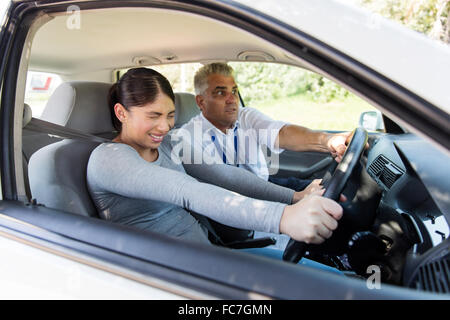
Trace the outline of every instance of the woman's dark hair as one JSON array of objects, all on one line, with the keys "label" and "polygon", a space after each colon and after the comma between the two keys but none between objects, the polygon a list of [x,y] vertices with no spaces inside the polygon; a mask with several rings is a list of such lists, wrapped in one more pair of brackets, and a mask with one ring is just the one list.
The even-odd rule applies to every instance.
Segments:
[{"label": "woman's dark hair", "polygon": [[122,127],[121,123],[115,114],[114,109],[115,104],[119,103],[124,106],[128,111],[130,107],[137,107],[154,102],[159,94],[162,93],[168,96],[175,104],[175,97],[171,86],[168,80],[160,73],[154,70],[146,68],[135,68],[127,71],[109,90],[109,103],[113,125],[120,132]]}]

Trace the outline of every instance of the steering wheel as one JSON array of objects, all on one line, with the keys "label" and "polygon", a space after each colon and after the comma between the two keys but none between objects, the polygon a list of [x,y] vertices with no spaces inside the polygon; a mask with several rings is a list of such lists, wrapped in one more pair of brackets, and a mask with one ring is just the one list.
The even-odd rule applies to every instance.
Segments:
[{"label": "steering wheel", "polygon": [[[353,131],[353,136],[351,141],[347,148],[341,161],[337,166],[332,176],[329,181],[323,196],[337,202],[353,171],[357,166],[368,140],[368,136],[367,132],[364,128],[360,127]],[[283,260],[297,263],[304,255],[307,250],[308,246],[306,243],[290,239],[283,254]]]}]

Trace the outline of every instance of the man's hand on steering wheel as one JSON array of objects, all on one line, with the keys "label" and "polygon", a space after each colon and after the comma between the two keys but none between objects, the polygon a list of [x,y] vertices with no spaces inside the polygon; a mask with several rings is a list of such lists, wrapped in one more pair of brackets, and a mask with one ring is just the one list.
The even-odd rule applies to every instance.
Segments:
[{"label": "man's hand on steering wheel", "polygon": [[341,161],[352,135],[352,132],[343,132],[345,133],[330,134],[326,142],[326,146],[332,156],[338,163]]},{"label": "man's hand on steering wheel", "polygon": [[[342,161],[342,158],[353,136],[354,131],[348,131],[350,132],[345,132],[333,134],[329,134],[326,142],[326,146],[328,150],[334,159],[339,163]],[[363,149],[367,149],[369,146],[367,142]]]},{"label": "man's hand on steering wheel", "polygon": [[[316,194],[317,195],[324,195],[322,194],[326,191],[325,190],[322,184],[322,179],[314,179],[304,190],[295,192],[292,200],[292,204],[294,204],[300,201],[306,197],[310,195]],[[341,194],[339,201],[342,202],[348,201],[345,195]]]},{"label": "man's hand on steering wheel", "polygon": [[315,193],[318,191],[324,191],[322,184],[321,186],[322,180],[323,179],[314,179],[304,190],[295,192],[292,201],[293,204],[298,202],[307,196]]}]

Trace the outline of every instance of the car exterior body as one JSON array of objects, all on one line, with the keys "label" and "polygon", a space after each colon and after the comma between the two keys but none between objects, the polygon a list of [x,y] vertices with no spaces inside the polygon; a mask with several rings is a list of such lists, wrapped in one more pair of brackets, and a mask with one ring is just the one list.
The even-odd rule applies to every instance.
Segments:
[{"label": "car exterior body", "polygon": [[[367,12],[344,5],[337,1],[280,1],[274,9],[270,1],[30,1],[11,1],[4,19],[0,38],[1,114],[1,152],[0,251],[3,255],[0,263],[1,297],[5,298],[206,299],[423,299],[448,298],[448,262],[450,209],[449,126],[450,97],[445,77],[450,71],[450,48]],[[388,125],[385,134],[371,134],[373,144],[367,157],[367,169],[381,157],[387,158],[386,166],[397,168],[401,173],[390,187],[380,171],[369,171],[369,175],[382,187],[383,197],[377,212],[399,219],[423,237],[399,253],[402,268],[397,285],[382,283],[381,288],[370,286],[370,280],[336,276],[226,249],[193,244],[92,218],[63,212],[27,198],[22,161],[22,118],[27,70],[59,73],[66,80],[87,80],[109,82],[117,69],[129,67],[141,58],[146,62],[207,62],[213,60],[233,61],[247,44],[249,52],[269,51],[275,62],[307,68],[328,77],[365,99],[399,125]],[[167,40],[150,29],[149,16],[171,19],[173,29],[166,29]],[[433,275],[435,290],[419,286],[418,274],[434,266],[441,269]],[[197,26],[199,34],[184,41],[182,29]],[[114,17],[123,18],[131,27],[130,31],[118,28]],[[210,36],[204,31],[209,25],[219,34]],[[117,39],[109,38],[110,28],[117,31]],[[98,32],[84,37],[83,28]],[[65,25],[67,33],[52,33]],[[140,41],[147,31],[152,41]],[[94,23],[100,19],[106,24],[102,29]],[[138,22],[133,23],[133,18],[146,25],[140,29]],[[64,43],[65,35],[73,37]]]}]

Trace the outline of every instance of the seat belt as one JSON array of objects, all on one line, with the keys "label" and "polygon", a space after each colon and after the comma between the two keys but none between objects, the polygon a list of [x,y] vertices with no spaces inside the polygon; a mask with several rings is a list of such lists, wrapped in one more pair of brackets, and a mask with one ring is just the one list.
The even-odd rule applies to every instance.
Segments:
[{"label": "seat belt", "polygon": [[200,225],[206,228],[208,232],[208,237],[211,242],[215,245],[235,249],[261,248],[276,244],[276,239],[272,237],[254,238],[229,242],[225,243],[220,235],[218,235],[215,229],[210,222],[210,218],[207,217],[188,210],[191,215],[199,221]]},{"label": "seat belt", "polygon": [[63,139],[66,138],[70,139],[85,140],[97,142],[107,142],[111,141],[111,140],[98,136],[90,134],[74,129],[69,128],[46,121],[35,118],[32,118],[28,124],[23,128],[31,131],[43,133],[52,136]]},{"label": "seat belt", "polygon": [[[54,137],[62,139],[75,139],[79,140],[96,142],[101,143],[106,142],[110,142],[111,140],[105,138],[82,132],[78,130],[72,129],[46,121],[35,118],[31,118],[31,120],[22,128],[31,131],[45,134],[51,137]],[[25,191],[27,199],[32,202],[31,192],[29,189],[28,179],[27,175],[24,177],[26,186],[25,187]],[[23,160],[24,174],[27,168],[29,159],[25,156],[24,150],[22,150],[22,155],[25,162]]]}]

